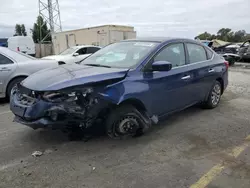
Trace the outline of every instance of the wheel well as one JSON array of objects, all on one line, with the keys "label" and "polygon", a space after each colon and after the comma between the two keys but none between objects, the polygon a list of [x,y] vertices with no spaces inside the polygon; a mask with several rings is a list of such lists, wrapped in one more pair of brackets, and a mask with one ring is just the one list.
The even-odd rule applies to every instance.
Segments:
[{"label": "wheel well", "polygon": [[128,99],[124,101],[119,104],[119,105],[123,105],[128,104],[132,105],[138,110],[141,112],[145,112],[147,110],[143,103],[139,100],[137,99]]},{"label": "wheel well", "polygon": [[13,80],[20,78],[26,78],[28,76],[17,76],[13,78],[8,82],[6,89],[6,93],[7,93],[9,85]]},{"label": "wheel well", "polygon": [[224,82],[222,78],[221,77],[216,79],[219,83],[220,82],[222,90],[221,89],[221,94],[223,94],[224,90]]}]

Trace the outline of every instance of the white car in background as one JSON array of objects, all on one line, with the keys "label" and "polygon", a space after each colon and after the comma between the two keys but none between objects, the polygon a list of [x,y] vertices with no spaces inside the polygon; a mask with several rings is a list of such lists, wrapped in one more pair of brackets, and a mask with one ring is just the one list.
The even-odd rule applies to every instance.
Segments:
[{"label": "white car in background", "polygon": [[77,46],[74,46],[69,48],[62,52],[58,55],[47,56],[42,58],[43,59],[50,59],[57,60],[58,62],[67,63],[65,64],[72,63],[77,63],[81,61],[90,55],[94,53],[100,49],[101,49],[101,47],[89,45],[81,45]]},{"label": "white car in background", "polygon": [[8,48],[12,50],[21,52],[29,55],[35,57],[35,44],[31,36],[12,36],[14,37],[9,37],[7,41],[8,45]]},{"label": "white car in background", "polygon": [[19,83],[27,77],[32,74],[43,69],[56,67],[60,66],[58,62],[54,60],[43,60],[32,57],[23,53],[12,50],[5,47],[0,47],[0,98],[9,97],[12,89],[15,85]]}]

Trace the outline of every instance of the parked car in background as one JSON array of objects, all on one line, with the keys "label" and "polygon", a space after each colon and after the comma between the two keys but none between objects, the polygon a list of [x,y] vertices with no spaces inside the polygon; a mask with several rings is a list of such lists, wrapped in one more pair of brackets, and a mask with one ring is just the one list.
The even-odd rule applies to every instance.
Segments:
[{"label": "parked car in background", "polygon": [[157,123],[159,118],[163,117],[169,114],[186,108],[196,104],[201,104],[207,108],[214,108],[219,104],[221,96],[225,90],[228,84],[228,62],[209,48],[194,40],[187,39],[167,38],[143,38],[145,39],[127,40],[111,44],[94,53],[79,64],[67,64],[53,69],[49,69],[33,74],[12,90],[10,105],[11,110],[15,115],[15,121],[33,128],[44,128],[63,129],[67,128],[83,130],[88,128],[98,122],[102,122],[100,126],[105,126],[108,135],[113,138],[119,138],[141,134],[150,128],[152,124]]},{"label": "parked car in background", "polygon": [[242,61],[249,61],[250,63],[250,40],[248,40],[244,42],[241,46],[239,52],[240,57]]},{"label": "parked car in background", "polygon": [[35,57],[35,44],[31,36],[12,36],[14,37],[9,37],[7,43],[8,48],[12,50],[24,53],[29,55]]},{"label": "parked car in background", "polygon": [[223,57],[228,61],[230,66],[235,64],[235,62],[240,60],[241,59],[238,53],[240,49],[240,46],[236,44],[230,43],[216,47],[213,47],[213,41],[200,40],[200,42],[214,50],[215,52]]},{"label": "parked car in background", "polygon": [[[205,45],[211,48],[213,44],[213,42],[209,40],[198,40],[199,41]],[[197,39],[196,39],[197,40]]]},{"label": "parked car in background", "polygon": [[60,53],[59,55],[54,55],[41,58],[44,59],[52,59],[66,63],[66,64],[71,63],[77,63],[81,61],[93,53],[94,53],[100,49],[101,47],[89,45],[80,45],[82,46],[77,46],[71,47]]},{"label": "parked car in background", "polygon": [[14,51],[4,47],[0,47],[0,98],[9,97],[10,95],[11,89],[18,83],[19,83],[33,73],[46,68],[58,67],[58,62],[54,60],[43,60],[37,59],[26,54]]}]

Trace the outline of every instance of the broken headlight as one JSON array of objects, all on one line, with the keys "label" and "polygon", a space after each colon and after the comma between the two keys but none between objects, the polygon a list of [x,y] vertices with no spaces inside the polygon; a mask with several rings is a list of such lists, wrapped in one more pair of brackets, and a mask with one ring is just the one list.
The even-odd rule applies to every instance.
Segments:
[{"label": "broken headlight", "polygon": [[18,90],[18,88],[16,84],[11,90],[11,92],[10,96],[11,96],[17,92]]},{"label": "broken headlight", "polygon": [[93,89],[91,88],[85,88],[80,90],[69,92],[57,91],[49,92],[45,92],[42,97],[45,100],[49,102],[56,102],[54,103],[63,102],[71,102],[77,100],[79,96],[83,96],[84,97],[88,94],[93,92]]}]

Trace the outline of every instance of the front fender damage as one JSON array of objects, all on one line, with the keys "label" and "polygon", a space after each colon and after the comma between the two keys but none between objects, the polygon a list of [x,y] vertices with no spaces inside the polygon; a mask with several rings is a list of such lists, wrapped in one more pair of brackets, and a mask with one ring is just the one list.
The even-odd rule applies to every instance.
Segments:
[{"label": "front fender damage", "polygon": [[[119,104],[103,93],[105,87],[103,84],[95,86],[96,90],[86,93],[86,86],[81,86],[76,89],[70,88],[60,91],[55,91],[46,95],[48,98],[44,97],[46,92],[38,92],[27,89],[23,86],[19,85],[17,90],[12,94],[10,104],[12,112],[15,114],[15,121],[22,124],[32,127],[33,129],[42,128],[60,129],[69,132],[71,138],[79,136],[81,139],[89,129],[94,125],[98,125],[97,128],[101,129],[105,128],[105,122],[110,113]],[[141,112],[138,116],[142,125],[143,132],[147,130],[151,125],[152,120],[149,117],[145,112]],[[24,106],[26,108],[21,116],[17,109]],[[74,95],[70,95],[74,89]],[[94,127],[92,130],[96,130]]]}]

